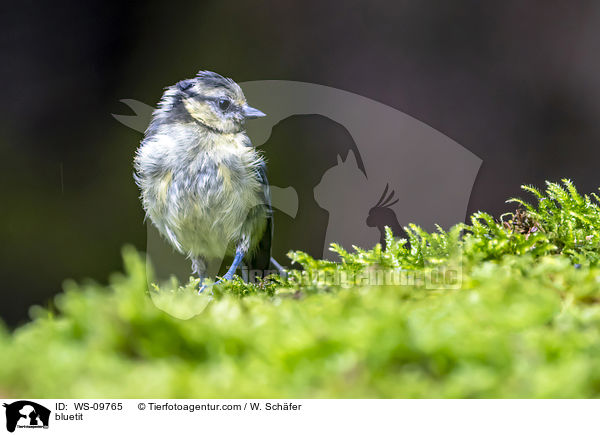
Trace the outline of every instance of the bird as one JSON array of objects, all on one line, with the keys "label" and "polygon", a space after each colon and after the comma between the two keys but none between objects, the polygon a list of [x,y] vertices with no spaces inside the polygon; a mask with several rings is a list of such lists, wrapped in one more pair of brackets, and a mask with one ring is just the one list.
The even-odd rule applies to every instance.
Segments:
[{"label": "bird", "polygon": [[226,255],[233,256],[233,262],[219,282],[232,279],[237,269],[244,262],[250,271],[266,272],[271,262],[278,268],[282,268],[271,256],[273,229],[272,207],[264,157],[252,144],[245,130],[246,120],[267,116],[263,112],[248,105],[242,89],[236,82],[211,71],[200,71],[194,78],[182,80],[166,88],[134,157],[134,179],[140,190],[141,201],[147,217],[169,243],[179,252],[191,260],[192,270],[200,279],[200,293],[207,287],[203,284],[210,262],[221,262]]}]

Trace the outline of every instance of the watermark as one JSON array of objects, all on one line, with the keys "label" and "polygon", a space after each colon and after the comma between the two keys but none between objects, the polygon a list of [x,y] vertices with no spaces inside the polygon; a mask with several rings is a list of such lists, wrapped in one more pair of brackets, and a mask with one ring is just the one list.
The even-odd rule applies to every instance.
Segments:
[{"label": "watermark", "polygon": [[9,404],[4,404],[6,420],[6,427],[7,431],[12,433],[17,429],[48,429],[51,411],[47,408],[35,402],[24,400],[20,400]]},{"label": "watermark", "polygon": [[[351,92],[311,83],[279,80],[266,80],[240,83],[249,104],[267,114],[264,118],[253,120],[245,125],[253,146],[269,150],[278,155],[267,158],[280,166],[275,168],[268,166],[272,204],[276,214],[273,244],[274,252],[285,252],[300,248],[290,241],[297,240],[306,244],[314,257],[337,261],[337,255],[329,250],[330,244],[335,242],[351,252],[354,246],[369,250],[377,243],[385,244],[385,226],[390,227],[396,236],[404,236],[403,227],[410,223],[415,223],[427,230],[434,230],[436,223],[445,229],[464,220],[472,188],[482,160],[437,130],[397,109]],[[323,278],[337,280],[344,285],[381,285],[411,283],[421,283],[428,288],[456,288],[461,282],[460,267],[444,268],[434,267],[425,272],[396,270],[387,278],[333,276]],[[147,251],[149,263],[153,264],[155,280],[174,276],[186,283],[190,274],[190,261],[174,251],[148,220],[148,238]],[[343,133],[339,143],[332,141],[319,142],[319,136],[290,138],[280,133],[297,118],[308,116],[319,117],[320,125],[333,124]],[[142,133],[148,126],[154,107],[135,100],[122,100],[136,115],[112,115],[123,124]],[[247,279],[253,279],[252,271],[242,271]],[[279,170],[282,165],[290,170]]]},{"label": "watermark", "polygon": [[430,290],[445,289],[459,289],[462,282],[462,269],[458,267],[440,267],[433,269],[406,270],[399,268],[379,268],[371,267],[360,271],[355,272],[344,270],[325,270],[302,272],[293,276],[293,281],[304,287],[310,286],[325,287],[340,287],[344,288],[390,286],[408,286]]}]

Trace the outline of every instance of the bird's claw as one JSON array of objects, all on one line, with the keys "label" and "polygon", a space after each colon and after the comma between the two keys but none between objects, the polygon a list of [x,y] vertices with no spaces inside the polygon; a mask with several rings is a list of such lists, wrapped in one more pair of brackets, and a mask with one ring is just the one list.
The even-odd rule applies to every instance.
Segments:
[{"label": "bird's claw", "polygon": [[233,276],[234,275],[230,275],[226,274],[224,276],[215,282],[215,285],[218,285],[224,283],[224,282],[232,280]]},{"label": "bird's claw", "polygon": [[211,289],[211,295],[212,293],[212,288],[216,283],[206,283],[202,282],[200,285],[198,292],[198,295],[203,294],[205,290],[210,289]]},{"label": "bird's claw", "polygon": [[224,276],[212,284],[201,284],[201,285],[198,291],[198,294],[202,294],[207,288],[212,288],[213,286],[221,284],[227,281],[230,281],[233,277],[233,275],[225,274]]}]

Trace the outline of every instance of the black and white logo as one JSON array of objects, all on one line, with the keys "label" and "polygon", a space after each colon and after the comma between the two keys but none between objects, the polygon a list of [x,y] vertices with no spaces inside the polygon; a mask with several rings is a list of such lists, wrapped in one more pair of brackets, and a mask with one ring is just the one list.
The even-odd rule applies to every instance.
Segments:
[{"label": "black and white logo", "polygon": [[43,406],[31,401],[22,400],[8,404],[4,404],[6,416],[6,428],[8,432],[13,432],[17,429],[31,429],[42,428],[47,429],[49,424],[50,415],[51,411]]}]

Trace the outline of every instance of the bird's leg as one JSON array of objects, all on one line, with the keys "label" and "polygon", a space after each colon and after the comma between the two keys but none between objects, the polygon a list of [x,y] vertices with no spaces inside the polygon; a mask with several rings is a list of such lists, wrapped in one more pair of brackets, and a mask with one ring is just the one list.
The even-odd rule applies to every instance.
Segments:
[{"label": "bird's leg", "polygon": [[200,285],[198,293],[202,293],[206,287],[203,283],[204,278],[206,274],[207,265],[203,258],[198,257],[192,259],[192,269],[193,273],[197,275],[200,280]]},{"label": "bird's leg", "polygon": [[238,246],[232,263],[229,269],[222,279],[216,283],[219,283],[225,280],[231,280],[233,277],[237,269],[240,265],[244,257],[246,251],[242,246]]},{"label": "bird's leg", "polygon": [[207,267],[206,261],[203,258],[199,257],[195,257],[197,258],[192,258],[192,272],[197,275],[201,280],[206,273]]}]

